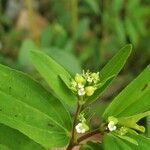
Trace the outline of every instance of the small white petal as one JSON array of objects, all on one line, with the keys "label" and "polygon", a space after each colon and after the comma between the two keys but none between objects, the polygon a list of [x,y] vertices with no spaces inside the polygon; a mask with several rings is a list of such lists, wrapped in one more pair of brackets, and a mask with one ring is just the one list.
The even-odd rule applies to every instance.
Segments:
[{"label": "small white petal", "polygon": [[85,95],[85,91],[84,88],[82,88],[78,90],[78,95],[81,96]]},{"label": "small white petal", "polygon": [[82,123],[78,123],[80,124],[76,125],[75,130],[76,128],[77,133],[82,133],[82,134],[86,132],[87,131]]},{"label": "small white petal", "polygon": [[113,131],[117,129],[117,127],[116,127],[114,122],[112,121],[110,121],[108,125],[108,129],[111,131]]},{"label": "small white petal", "polygon": [[88,77],[87,80],[90,84],[93,80],[91,77]]},{"label": "small white petal", "polygon": [[84,88],[84,85],[82,84],[78,84],[78,88],[80,89]]}]

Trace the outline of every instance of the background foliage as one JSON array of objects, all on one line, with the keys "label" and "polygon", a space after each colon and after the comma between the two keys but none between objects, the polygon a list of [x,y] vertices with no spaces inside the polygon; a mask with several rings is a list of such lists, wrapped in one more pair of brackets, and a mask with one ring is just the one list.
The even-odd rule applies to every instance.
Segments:
[{"label": "background foliage", "polygon": [[[107,92],[103,94],[102,99],[106,101],[101,102],[102,109],[97,108],[97,103],[93,104],[93,107],[97,110],[95,115],[103,114],[103,109],[108,105],[111,99],[115,96],[114,93],[118,93],[123,88],[150,63],[150,0],[23,0],[0,0],[0,63],[7,65],[16,69],[22,70],[31,74],[37,79],[47,88],[47,85],[35,70],[31,64],[31,61],[29,57],[29,51],[33,49],[37,49],[45,52],[68,70],[72,75],[77,72],[81,72],[82,68],[94,70],[100,70],[113,55],[119,49],[127,43],[132,43],[134,51],[123,71],[119,74],[119,78],[114,82],[112,87]],[[150,118],[142,121],[149,126]],[[16,138],[22,136],[20,133],[16,134]],[[24,137],[25,142],[30,140],[28,138]],[[2,124],[0,128],[5,128]],[[96,123],[98,120],[94,119]],[[147,134],[149,134],[150,128]]]}]

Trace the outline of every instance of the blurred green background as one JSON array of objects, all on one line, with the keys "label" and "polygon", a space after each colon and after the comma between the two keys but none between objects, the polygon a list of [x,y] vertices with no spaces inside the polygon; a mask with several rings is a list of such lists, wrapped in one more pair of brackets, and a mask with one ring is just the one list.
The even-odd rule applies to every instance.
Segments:
[{"label": "blurred green background", "polygon": [[[127,43],[131,43],[133,46],[133,52],[128,62],[113,85],[103,94],[102,99],[107,100],[111,99],[150,63],[150,0],[0,0],[0,63],[4,64],[16,69],[29,73],[44,84],[45,84],[33,67],[30,61],[29,52],[31,49],[44,51],[67,69],[72,75],[84,69],[89,69],[93,71],[97,71],[104,66],[109,59],[122,47]],[[108,105],[106,100],[101,106],[103,107],[97,110],[98,114],[102,113],[106,105]],[[96,111],[96,104],[95,109]]]}]

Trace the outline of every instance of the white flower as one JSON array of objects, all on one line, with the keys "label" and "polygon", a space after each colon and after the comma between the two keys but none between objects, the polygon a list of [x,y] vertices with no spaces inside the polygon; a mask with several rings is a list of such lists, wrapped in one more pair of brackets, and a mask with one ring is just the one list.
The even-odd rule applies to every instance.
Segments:
[{"label": "white flower", "polygon": [[82,134],[89,130],[89,127],[84,123],[78,123],[75,128],[77,132],[78,133],[82,133]]},{"label": "white flower", "polygon": [[116,124],[112,121],[110,121],[108,125],[108,129],[111,131],[114,131],[118,128],[114,125]]},{"label": "white flower", "polygon": [[87,79],[88,82],[91,83],[92,83],[93,80],[92,77],[88,76]]},{"label": "white flower", "polygon": [[84,88],[84,85],[80,83],[78,85],[79,90],[80,89]]},{"label": "white flower", "polygon": [[78,91],[78,95],[81,96],[85,95],[85,89],[84,88],[80,88]]}]

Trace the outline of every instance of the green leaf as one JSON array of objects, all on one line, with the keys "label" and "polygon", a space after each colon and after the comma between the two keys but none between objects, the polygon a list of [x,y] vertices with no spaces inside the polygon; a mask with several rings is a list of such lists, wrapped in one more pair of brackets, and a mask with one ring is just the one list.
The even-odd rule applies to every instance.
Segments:
[{"label": "green leaf", "polygon": [[42,145],[47,148],[59,146],[63,146],[67,144],[69,139],[69,133],[72,126],[70,117],[68,113],[65,109],[63,105],[48,92],[38,83],[29,77],[27,75],[4,66],[0,65],[0,108],[1,112],[0,113],[0,122],[20,131],[38,143]]},{"label": "green leaf", "polygon": [[128,136],[124,135],[114,134],[114,135],[119,137],[119,138],[129,142],[135,145],[138,145],[138,142],[134,139]]},{"label": "green leaf", "polygon": [[98,15],[100,11],[100,9],[97,1],[95,0],[90,1],[92,0],[84,0],[91,8],[95,13],[96,14]]},{"label": "green leaf", "polygon": [[52,39],[54,35],[53,31],[50,25],[46,26],[48,27],[45,27],[41,35],[41,46],[44,47],[49,47],[52,43]]},{"label": "green leaf", "polygon": [[150,142],[150,138],[148,138],[142,135],[131,135],[133,139],[134,138],[138,143],[138,146],[134,145],[135,144],[128,143],[133,150],[136,150],[134,149],[139,150],[149,150]]},{"label": "green leaf", "polygon": [[124,65],[128,58],[131,52],[132,47],[129,43],[129,45],[127,45],[120,50],[112,59],[108,62],[100,72],[100,77],[102,84],[105,81],[107,81],[102,88],[99,89],[95,91],[95,94],[88,100],[91,102],[92,102],[98,98],[100,97],[100,96],[107,87],[111,84],[113,80],[118,74]]},{"label": "green leaf", "polygon": [[71,80],[71,77],[69,73],[61,66],[50,57],[42,52],[38,51],[32,51],[31,54],[33,63],[36,68],[44,78],[47,82],[53,91],[52,94],[58,98],[64,103],[71,106],[76,104],[76,98],[74,94],[69,90],[59,77],[60,74],[64,75],[67,78]]},{"label": "green leaf", "polygon": [[142,132],[145,132],[145,128],[142,126],[140,126],[136,123],[140,121],[138,120],[140,120],[145,117],[150,115],[150,111],[146,111],[148,112],[141,113],[131,116],[127,117],[123,117],[117,118],[118,122],[118,124],[131,128]]},{"label": "green leaf", "polygon": [[150,139],[150,116],[148,116],[147,119],[147,134]]},{"label": "green leaf", "polygon": [[122,8],[123,4],[123,0],[114,0],[112,3],[113,14],[114,12],[116,15],[120,14],[120,12]]},{"label": "green leaf", "polygon": [[39,150],[43,150],[45,149],[41,147],[41,146],[30,139],[29,138],[18,131],[2,124],[0,124],[0,150],[15,150],[19,149],[20,150],[35,150],[33,149]]},{"label": "green leaf", "polygon": [[76,57],[70,53],[65,51],[61,49],[61,50],[55,47],[50,47],[52,48],[45,49],[44,51],[57,62],[63,66],[70,74],[75,75],[77,73],[81,73],[81,69],[82,70],[80,66],[80,64]]},{"label": "green leaf", "polygon": [[104,149],[107,150],[113,150],[111,149],[118,150],[136,150],[134,149],[139,150],[149,150],[150,140],[150,139],[142,135],[130,135],[131,138],[137,141],[138,145],[133,144],[130,142],[125,140],[121,140],[121,139],[109,133],[109,134],[104,135],[103,140]]},{"label": "green leaf", "polygon": [[126,32],[132,44],[133,43],[135,46],[138,42],[138,34],[137,30],[134,25],[132,19],[131,19],[128,17],[126,17],[125,22],[125,26]]},{"label": "green leaf", "polygon": [[[126,32],[125,31],[124,25],[121,19],[116,17],[116,19],[114,20],[115,30],[118,40],[120,41],[121,44],[124,44],[126,42]],[[117,0],[118,1],[118,0]],[[120,0],[119,1],[120,1]]]},{"label": "green leaf", "polygon": [[149,78],[150,72],[150,66],[148,66],[142,73],[125,88],[112,102],[107,108],[104,113],[103,115],[104,119],[106,119],[110,116],[118,117],[129,116],[140,113],[141,112],[146,111],[150,109],[150,97],[149,99],[150,91],[150,82]]},{"label": "green leaf", "polygon": [[105,134],[103,138],[103,146],[105,150],[132,150],[132,148],[127,144],[119,138],[109,133],[110,134]]},{"label": "green leaf", "polygon": [[9,148],[5,146],[0,144],[0,149],[3,150],[11,150]]},{"label": "green leaf", "polygon": [[18,60],[20,65],[24,67],[30,65],[31,65],[30,54],[30,50],[36,50],[37,48],[35,44],[32,40],[26,39],[28,40],[24,40],[21,46],[19,53]]}]

